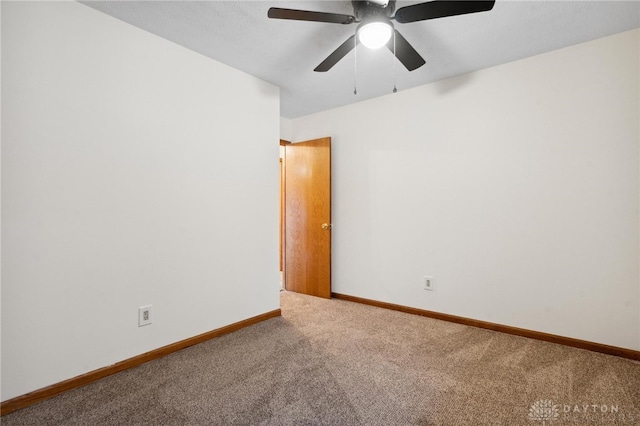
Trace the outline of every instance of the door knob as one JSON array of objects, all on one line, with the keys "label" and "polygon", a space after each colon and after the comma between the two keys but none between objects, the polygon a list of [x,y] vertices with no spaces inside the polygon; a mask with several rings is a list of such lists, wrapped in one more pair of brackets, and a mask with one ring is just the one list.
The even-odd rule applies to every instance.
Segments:
[{"label": "door knob", "polygon": [[332,228],[332,225],[327,223],[323,223],[321,226],[323,229],[328,230]]}]

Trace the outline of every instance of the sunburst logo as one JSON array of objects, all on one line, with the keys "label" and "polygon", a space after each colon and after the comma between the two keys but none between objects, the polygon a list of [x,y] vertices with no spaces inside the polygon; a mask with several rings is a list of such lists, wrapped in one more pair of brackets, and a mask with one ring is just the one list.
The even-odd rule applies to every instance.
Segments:
[{"label": "sunburst logo", "polygon": [[549,422],[557,420],[559,416],[559,410],[558,405],[554,404],[551,400],[538,400],[530,407],[528,416],[530,420],[535,421],[542,421],[542,425],[544,426]]}]

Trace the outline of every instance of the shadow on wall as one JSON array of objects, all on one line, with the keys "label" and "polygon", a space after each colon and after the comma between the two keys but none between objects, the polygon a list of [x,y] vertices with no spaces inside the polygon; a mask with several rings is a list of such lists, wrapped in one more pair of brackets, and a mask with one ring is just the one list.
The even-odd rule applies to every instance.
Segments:
[{"label": "shadow on wall", "polygon": [[439,95],[445,95],[453,92],[462,87],[466,85],[473,80],[474,73],[468,73],[460,76],[448,79],[435,82],[433,86]]}]

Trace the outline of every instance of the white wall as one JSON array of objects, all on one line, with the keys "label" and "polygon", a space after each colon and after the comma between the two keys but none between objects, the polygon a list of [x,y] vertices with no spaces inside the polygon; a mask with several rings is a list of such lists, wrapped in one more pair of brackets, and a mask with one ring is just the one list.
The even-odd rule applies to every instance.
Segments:
[{"label": "white wall", "polygon": [[292,120],[287,118],[281,117],[280,120],[280,138],[287,141],[291,141],[292,127]]},{"label": "white wall", "polygon": [[[145,352],[279,307],[278,246],[278,177],[279,89],[75,2],[2,2],[2,400],[8,399]],[[153,324],[139,329],[137,324],[138,306],[153,304]]]},{"label": "white wall", "polygon": [[[636,30],[380,98],[292,120],[293,142],[331,135],[333,142],[333,291],[342,293],[638,350],[640,346],[639,212],[639,31]],[[422,290],[424,275],[435,276],[436,292]]]}]

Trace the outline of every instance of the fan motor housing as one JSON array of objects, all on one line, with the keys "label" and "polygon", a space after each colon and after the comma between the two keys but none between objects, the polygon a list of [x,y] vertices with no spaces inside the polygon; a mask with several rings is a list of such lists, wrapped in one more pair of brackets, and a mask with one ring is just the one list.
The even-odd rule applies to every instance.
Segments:
[{"label": "fan motor housing", "polygon": [[372,18],[383,16],[388,18],[391,17],[395,10],[395,6],[396,0],[389,0],[386,6],[383,6],[378,3],[371,1],[365,1],[353,0],[352,2],[355,16],[357,21],[366,21]]}]

